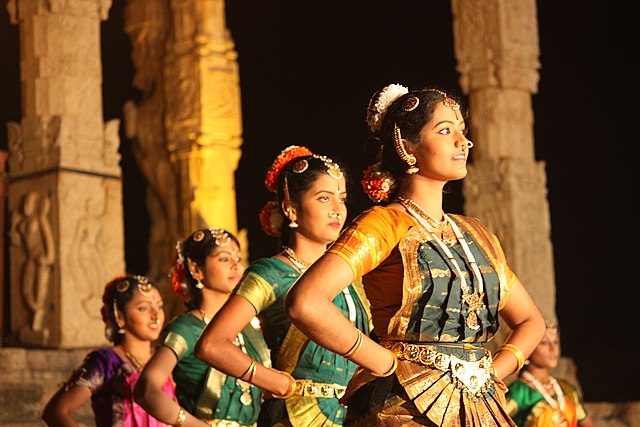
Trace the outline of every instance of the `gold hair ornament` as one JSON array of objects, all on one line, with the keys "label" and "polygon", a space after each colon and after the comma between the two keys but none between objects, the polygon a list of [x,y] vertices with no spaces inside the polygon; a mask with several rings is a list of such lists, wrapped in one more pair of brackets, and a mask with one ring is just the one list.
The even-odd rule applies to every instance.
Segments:
[{"label": "gold hair ornament", "polygon": [[416,162],[417,162],[416,158],[413,154],[409,154],[406,149],[402,140],[401,132],[399,127],[394,123],[394,143],[396,151],[401,160],[408,164],[409,168],[404,172],[411,175],[419,171],[419,168],[415,166]]},{"label": "gold hair ornament", "polygon": [[437,93],[438,93],[443,96],[443,101],[442,101],[444,105],[450,108],[455,112],[456,118],[457,120],[458,116],[456,112],[460,110],[460,104],[454,99],[450,97],[444,92],[440,90],[436,89],[428,89]]},{"label": "gold hair ornament", "polygon": [[415,96],[411,96],[405,100],[403,104],[402,109],[406,112],[408,112],[412,111],[417,108],[420,102],[419,100],[420,99]]}]

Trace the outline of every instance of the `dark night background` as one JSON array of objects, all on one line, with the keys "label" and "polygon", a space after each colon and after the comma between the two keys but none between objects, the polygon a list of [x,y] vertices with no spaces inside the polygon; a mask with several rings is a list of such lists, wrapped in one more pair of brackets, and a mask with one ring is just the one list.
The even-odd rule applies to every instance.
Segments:
[{"label": "dark night background", "polygon": [[[556,275],[557,303],[563,354],[576,362],[586,402],[640,400],[640,372],[630,330],[638,314],[637,274],[625,258],[635,240],[623,221],[630,220],[632,192],[633,128],[628,121],[636,118],[623,106],[627,93],[625,76],[638,76],[637,65],[631,70],[617,20],[621,13],[612,9],[610,3],[540,1],[538,7],[541,70],[538,94],[533,95],[536,159],[546,163]],[[352,176],[350,217],[369,205],[359,186],[361,172],[369,163],[364,112],[371,93],[391,82],[411,87],[436,84],[458,91],[449,1],[391,1],[309,2],[248,0],[227,2],[227,22],[239,54],[244,133],[243,155],[236,174],[239,228],[248,228],[251,259],[274,254],[276,244],[260,231],[257,213],[270,196],[262,183],[267,167],[282,148],[292,144],[303,145],[346,164]],[[104,119],[121,118],[124,101],[140,96],[130,85],[133,73],[128,37],[122,32],[123,1],[115,0],[108,21],[103,23]],[[131,158],[131,144],[121,131],[124,177],[126,262],[129,272],[144,273],[147,269],[144,182]],[[0,121],[20,120],[20,100],[18,26],[9,25],[7,13],[0,13],[0,55],[2,59]],[[459,183],[454,183],[445,201],[447,211],[464,213]],[[6,148],[6,132],[0,130],[0,144]]]}]

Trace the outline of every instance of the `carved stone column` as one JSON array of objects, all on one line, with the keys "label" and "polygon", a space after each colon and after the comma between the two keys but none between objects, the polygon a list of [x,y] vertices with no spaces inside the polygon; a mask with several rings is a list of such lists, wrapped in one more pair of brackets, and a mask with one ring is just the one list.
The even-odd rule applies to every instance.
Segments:
[{"label": "carved stone column", "polygon": [[462,90],[468,95],[472,118],[471,135],[475,143],[468,175],[464,182],[465,213],[482,219],[500,238],[512,268],[532,295],[545,318],[555,321],[555,280],[544,162],[535,161],[531,96],[538,91],[539,49],[535,0],[488,0],[484,1],[452,0],[455,51]]},{"label": "carved stone column", "polygon": [[171,0],[171,27],[165,59],[165,122],[168,148],[178,167],[180,222],[181,231],[185,234],[202,227],[223,227],[235,233],[237,229],[234,174],[241,154],[242,132],[239,77],[237,59],[234,44],[226,27],[224,0]]},{"label": "carved stone column", "polygon": [[124,272],[121,173],[119,166],[119,120],[103,123],[100,45],[100,21],[106,19],[111,4],[109,0],[44,1],[40,0],[11,0],[7,9],[12,12],[12,22],[20,24],[22,103],[22,123],[9,122],[9,194],[10,236],[11,325],[13,342],[27,346],[68,348],[94,346],[106,343],[100,312],[102,288],[109,279]]}]

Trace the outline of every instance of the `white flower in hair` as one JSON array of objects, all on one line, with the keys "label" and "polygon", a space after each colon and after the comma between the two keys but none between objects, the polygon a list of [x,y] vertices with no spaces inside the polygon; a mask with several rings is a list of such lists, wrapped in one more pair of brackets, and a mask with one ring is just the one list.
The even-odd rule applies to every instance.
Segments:
[{"label": "white flower in hair", "polygon": [[183,265],[185,260],[184,261],[184,256],[182,252],[182,243],[179,239],[176,243],[176,247],[175,247],[177,255],[177,260],[178,264]]},{"label": "white flower in hair", "polygon": [[384,116],[389,106],[397,99],[408,92],[408,88],[399,84],[390,84],[381,90],[376,98],[371,100],[367,112],[367,123],[371,132],[375,133],[379,132]]}]

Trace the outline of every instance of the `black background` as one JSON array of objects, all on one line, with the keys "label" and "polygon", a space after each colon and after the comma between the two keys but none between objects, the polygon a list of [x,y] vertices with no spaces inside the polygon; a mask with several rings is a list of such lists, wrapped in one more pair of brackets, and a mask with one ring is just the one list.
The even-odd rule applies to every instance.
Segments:
[{"label": "black background", "polygon": [[[637,199],[635,172],[631,164],[635,150],[633,115],[626,106],[629,78],[639,74],[621,37],[620,12],[605,4],[596,10],[596,2],[537,2],[541,57],[539,92],[533,96],[536,159],[545,162],[555,261],[557,302],[563,354],[575,360],[586,401],[617,401],[640,400],[640,373],[631,329],[638,315],[637,271],[630,258],[637,240],[631,233],[631,201]],[[236,175],[239,227],[249,229],[250,259],[272,255],[276,244],[260,231],[257,213],[270,196],[262,183],[267,167],[281,149],[294,143],[345,163],[352,176],[350,217],[369,205],[359,186],[362,171],[369,163],[364,112],[371,93],[391,82],[411,87],[436,84],[459,91],[453,46],[451,6],[448,1],[390,1],[370,0],[310,2],[247,0],[227,3],[227,23],[239,54],[244,134],[243,154]],[[140,96],[130,85],[133,74],[129,42],[122,30],[123,1],[114,1],[108,21],[102,23],[105,119],[120,118],[123,102]],[[127,270],[143,274],[147,267],[145,243],[147,239],[144,184],[130,154],[131,144],[121,132]],[[10,25],[6,14],[0,14],[0,56],[2,63],[0,122],[20,119],[18,26]],[[451,183],[451,193],[445,197],[445,210],[463,214],[460,183]],[[6,147],[6,135],[0,132],[0,143]]]}]

